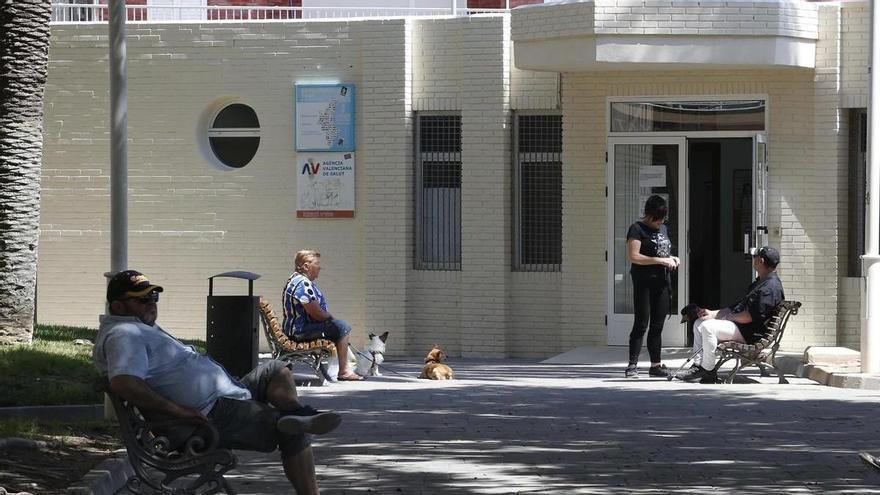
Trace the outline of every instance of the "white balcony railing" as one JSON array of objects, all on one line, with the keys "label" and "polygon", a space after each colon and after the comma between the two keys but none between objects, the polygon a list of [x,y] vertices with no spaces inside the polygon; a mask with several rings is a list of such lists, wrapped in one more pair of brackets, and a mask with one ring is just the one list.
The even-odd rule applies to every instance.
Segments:
[{"label": "white balcony railing", "polygon": [[[259,21],[273,20],[374,18],[405,17],[459,16],[494,13],[506,13],[509,9],[419,8],[346,7],[291,7],[235,6],[159,5],[126,5],[127,21],[133,22],[202,21],[250,20]],[[52,3],[52,23],[106,23],[109,19],[109,12],[106,4],[98,4]]]}]

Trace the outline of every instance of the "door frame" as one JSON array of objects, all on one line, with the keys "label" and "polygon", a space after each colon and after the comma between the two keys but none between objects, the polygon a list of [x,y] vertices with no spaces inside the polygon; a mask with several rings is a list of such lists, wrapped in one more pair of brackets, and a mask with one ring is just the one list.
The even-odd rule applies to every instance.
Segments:
[{"label": "door frame", "polygon": [[[613,299],[613,258],[608,257],[608,252],[613,252],[613,217],[614,213],[613,196],[613,144],[621,142],[646,143],[669,143],[663,139],[681,140],[684,144],[680,148],[679,180],[680,196],[679,215],[683,217],[679,223],[679,242],[678,251],[682,264],[680,268],[678,290],[679,302],[687,301],[689,297],[688,243],[690,198],[687,148],[689,139],[708,138],[752,138],[754,151],[752,165],[755,171],[758,154],[758,140],[764,138],[764,194],[768,192],[769,170],[766,166],[769,162],[769,140],[770,118],[772,106],[768,93],[727,94],[712,94],[609,96],[605,97],[606,148],[607,152],[606,167],[606,263],[607,273],[606,296],[606,337],[608,345],[625,345],[617,339],[612,339]],[[666,132],[611,132],[611,104],[619,102],[681,101],[685,102],[700,101],[735,101],[739,100],[763,100],[764,106],[764,130],[732,131]],[[680,328],[676,331],[665,331],[664,344],[671,346],[684,346],[687,340],[686,326],[673,317],[667,321],[665,328],[671,330],[670,323],[673,319]],[[753,234],[760,221],[756,214],[757,208],[753,206]],[[757,235],[753,235],[752,245],[762,238]],[[767,200],[764,195],[765,219],[766,226]],[[762,239],[770,238],[768,231]],[[670,311],[677,315],[677,307]],[[753,173],[753,186],[757,182]]]},{"label": "door frame", "polygon": [[[687,193],[687,140],[685,135],[671,136],[659,136],[644,134],[638,137],[632,136],[623,137],[609,136],[607,141],[608,157],[606,165],[606,181],[608,189],[606,197],[606,254],[607,281],[606,332],[608,345],[626,345],[626,334],[619,332],[632,327],[633,314],[614,313],[614,253],[620,253],[620,246],[616,246],[614,235],[614,200],[615,196],[614,171],[615,145],[678,145],[678,209],[675,213],[678,220],[677,246],[675,246],[681,260],[678,277],[677,302],[687,300],[687,223],[688,202]],[[667,345],[678,346],[685,346],[686,336],[682,330],[683,326],[675,317],[666,319],[664,326],[665,341]],[[672,314],[677,314],[677,308],[670,308]],[[624,277],[630,276],[625,272]]]},{"label": "door frame", "polygon": [[[676,133],[614,133],[607,136],[608,159],[606,163],[606,182],[608,189],[606,200],[606,250],[610,254],[606,261],[607,278],[606,295],[606,340],[608,345],[627,345],[616,333],[619,325],[632,324],[632,315],[614,314],[614,265],[612,256],[614,252],[614,144],[679,144],[679,177],[678,186],[680,190],[678,246],[677,251],[682,264],[679,269],[678,302],[689,301],[689,258],[690,204],[688,143],[692,139],[724,139],[747,138],[752,140],[753,146],[752,166],[753,170],[753,187],[758,184],[759,167],[764,167],[763,195],[764,219],[759,218],[758,205],[754,203],[751,242],[753,250],[769,238],[769,232],[758,232],[758,226],[766,226],[768,181],[769,144],[768,131],[731,131]],[[686,325],[680,323],[672,317],[664,325],[664,344],[673,347],[687,345]],[[759,191],[754,190],[753,201],[757,204]],[[674,316],[679,308],[670,308]],[[759,143],[765,146],[759,149]]]},{"label": "door frame", "polygon": [[769,243],[769,236],[767,199],[769,187],[769,140],[767,130],[754,133],[752,140],[753,151],[752,155],[753,213],[752,225],[751,254],[761,247]]}]

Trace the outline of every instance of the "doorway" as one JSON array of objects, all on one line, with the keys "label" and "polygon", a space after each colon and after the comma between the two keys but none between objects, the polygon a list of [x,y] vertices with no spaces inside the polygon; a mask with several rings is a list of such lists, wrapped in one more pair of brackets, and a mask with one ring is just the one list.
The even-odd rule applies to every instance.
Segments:
[{"label": "doorway", "polygon": [[[754,210],[753,138],[710,138],[706,139],[688,139],[689,255],[688,300],[706,308],[720,308],[733,303],[744,294],[752,279],[751,256]],[[688,344],[692,344],[692,335],[688,334]]]},{"label": "doorway", "polygon": [[[609,304],[607,316],[608,345],[626,345],[633,320],[632,291],[628,260],[625,253],[626,227],[641,216],[641,208],[648,194],[660,194],[666,198],[670,208],[667,223],[674,254],[680,257],[682,265],[671,278],[671,312],[674,316],[685,302],[693,302],[703,307],[716,309],[733,303],[744,294],[754,275],[751,265],[751,252],[766,242],[766,138],[762,133],[747,137],[697,137],[673,136],[609,137],[608,258]],[[692,345],[692,331],[676,318],[669,318],[664,325],[664,344],[672,346]]]},{"label": "doorway", "polygon": [[[608,225],[608,270],[609,296],[607,317],[608,345],[626,345],[633,322],[633,287],[629,272],[630,263],[626,254],[626,235],[628,227],[642,216],[644,204],[649,196],[656,194],[666,199],[670,211],[666,221],[673,254],[681,258],[682,266],[669,276],[670,312],[675,315],[680,301],[685,300],[686,285],[678,281],[687,278],[687,253],[684,246],[686,212],[684,197],[685,188],[686,140],[683,136],[658,137],[645,136],[641,137],[614,137],[609,139],[608,178],[608,210],[610,214]],[[664,324],[664,344],[675,346],[685,345],[685,337],[679,319],[669,317]]]},{"label": "doorway", "polygon": [[738,95],[730,98],[617,98],[609,100],[607,164],[607,243],[608,289],[606,321],[609,345],[626,345],[633,320],[632,292],[625,246],[626,227],[641,216],[641,208],[648,195],[659,194],[667,198],[669,206],[668,226],[673,247],[672,253],[681,259],[681,265],[670,281],[672,305],[670,318],[664,324],[663,345],[674,346],[691,345],[692,331],[674,317],[686,302],[694,302],[706,307],[716,308],[732,303],[744,293],[753,275],[750,252],[767,243],[769,235],[766,219],[768,172],[767,95]]}]

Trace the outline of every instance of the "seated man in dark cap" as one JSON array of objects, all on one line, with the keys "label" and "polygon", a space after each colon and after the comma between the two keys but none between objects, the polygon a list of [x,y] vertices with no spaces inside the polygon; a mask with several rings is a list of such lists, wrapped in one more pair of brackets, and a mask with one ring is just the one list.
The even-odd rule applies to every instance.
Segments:
[{"label": "seated man in dark cap", "polygon": [[107,295],[110,316],[103,316],[93,353],[96,366],[108,376],[111,391],[151,414],[182,418],[201,418],[209,421],[219,430],[221,447],[268,452],[280,449],[284,472],[298,494],[318,494],[309,434],[329,433],[341,423],[341,416],[334,412],[320,412],[299,402],[290,364],[274,360],[261,364],[238,382],[216,362],[173,337],[156,324],[158,298],[164,288],[153,284],[140,272],[128,270],[117,273],[108,284]]},{"label": "seated man in dark cap", "polygon": [[716,349],[718,342],[731,341],[752,344],[766,335],[766,323],[772,317],[774,310],[785,298],[782,284],[775,271],[780,261],[779,252],[772,247],[764,246],[753,254],[753,265],[758,277],[749,287],[746,296],[731,306],[720,310],[701,309],[693,329],[694,339],[694,352],[702,351],[702,361],[681,378],[687,382],[715,383],[717,379],[714,369],[716,361]]}]

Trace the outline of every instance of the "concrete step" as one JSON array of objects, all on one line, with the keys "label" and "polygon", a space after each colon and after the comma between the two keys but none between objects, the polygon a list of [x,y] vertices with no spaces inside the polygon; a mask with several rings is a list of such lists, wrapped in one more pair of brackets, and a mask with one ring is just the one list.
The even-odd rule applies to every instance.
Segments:
[{"label": "concrete step", "polygon": [[841,367],[860,367],[860,352],[844,347],[809,346],[804,350],[803,363],[810,365]]}]

